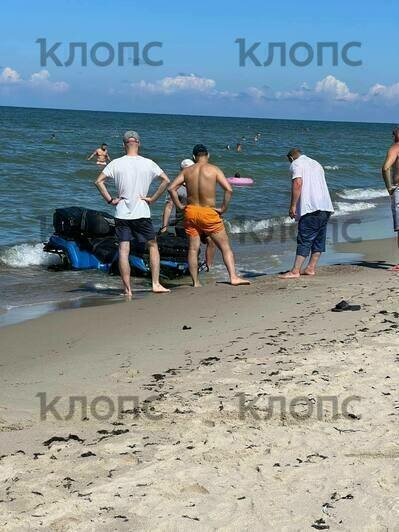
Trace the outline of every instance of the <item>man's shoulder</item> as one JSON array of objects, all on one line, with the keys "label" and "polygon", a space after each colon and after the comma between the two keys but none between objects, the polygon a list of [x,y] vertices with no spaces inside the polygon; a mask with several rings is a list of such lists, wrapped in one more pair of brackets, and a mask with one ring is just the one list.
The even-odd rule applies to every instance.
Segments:
[{"label": "man's shoulder", "polygon": [[110,165],[117,166],[126,161],[126,156],[121,156],[123,157],[115,158],[108,164]]},{"label": "man's shoulder", "polygon": [[142,164],[152,165],[157,164],[155,161],[150,158],[139,155],[134,159]]},{"label": "man's shoulder", "polygon": [[216,173],[220,172],[222,170],[216,165],[211,163],[207,163],[205,166],[205,169],[207,172]]}]

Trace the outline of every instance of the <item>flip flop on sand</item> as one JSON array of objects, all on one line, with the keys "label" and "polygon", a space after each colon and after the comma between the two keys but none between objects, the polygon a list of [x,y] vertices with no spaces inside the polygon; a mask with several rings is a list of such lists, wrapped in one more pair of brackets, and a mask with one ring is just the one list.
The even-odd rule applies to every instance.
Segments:
[{"label": "flip flop on sand", "polygon": [[344,300],[339,303],[333,308],[330,310],[333,312],[353,311],[357,311],[361,310],[361,306],[359,305],[351,305],[345,301]]},{"label": "flip flop on sand", "polygon": [[296,274],[290,271],[284,274],[280,274],[278,277],[281,279],[299,279],[301,274]]}]

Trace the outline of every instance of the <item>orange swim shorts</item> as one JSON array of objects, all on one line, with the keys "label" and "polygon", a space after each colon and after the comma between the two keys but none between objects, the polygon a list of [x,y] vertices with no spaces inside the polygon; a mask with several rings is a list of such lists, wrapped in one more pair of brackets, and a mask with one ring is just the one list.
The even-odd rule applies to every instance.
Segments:
[{"label": "orange swim shorts", "polygon": [[186,233],[189,237],[195,237],[203,235],[209,235],[221,232],[224,228],[224,223],[219,213],[212,208],[193,205],[188,205],[184,212],[184,226]]}]

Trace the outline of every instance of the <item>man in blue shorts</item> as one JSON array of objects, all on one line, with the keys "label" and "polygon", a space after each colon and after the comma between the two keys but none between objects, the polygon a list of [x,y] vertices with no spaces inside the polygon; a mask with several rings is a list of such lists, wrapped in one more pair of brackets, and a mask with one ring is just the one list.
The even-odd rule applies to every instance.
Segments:
[{"label": "man in blue shorts", "polygon": [[[126,296],[132,297],[130,274],[131,270],[129,261],[130,243],[133,239],[139,242],[147,244],[149,249],[153,292],[159,293],[170,292],[159,283],[160,263],[160,257],[149,206],[157,200],[167,189],[169,182],[169,178],[155,162],[139,155],[140,137],[136,131],[127,131],[122,138],[126,155],[111,161],[101,173],[95,183],[99,191],[107,203],[116,207],[115,217],[116,221],[116,234],[119,240],[119,267]],[[118,194],[117,198],[113,198],[108,191],[105,184],[107,178],[113,178]],[[160,184],[157,190],[152,196],[148,196],[148,192],[153,179],[160,179]]]},{"label": "man in blue shorts", "polygon": [[[293,148],[287,156],[291,164],[292,185],[291,202],[289,213],[290,217],[298,221],[297,249],[295,262],[291,271],[278,277],[285,279],[294,279],[304,275],[314,276],[317,264],[321,255],[325,251],[327,227],[330,216],[334,211],[326,181],[323,167],[316,161],[302,154],[298,148]],[[306,268],[302,272],[302,267],[310,254],[310,259]]]}]

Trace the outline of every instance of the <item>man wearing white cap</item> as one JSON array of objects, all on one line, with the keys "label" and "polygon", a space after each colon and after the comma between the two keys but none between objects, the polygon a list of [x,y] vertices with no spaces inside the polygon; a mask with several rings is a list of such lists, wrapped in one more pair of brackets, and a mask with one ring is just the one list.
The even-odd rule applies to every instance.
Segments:
[{"label": "man wearing white cap", "polygon": [[[153,291],[157,293],[170,292],[159,283],[160,257],[149,206],[157,200],[166,190],[169,183],[169,179],[163,170],[153,161],[139,155],[140,137],[136,131],[127,131],[123,136],[123,142],[126,155],[110,162],[98,177],[95,183],[99,191],[107,203],[116,207],[115,217],[116,221],[116,234],[119,240],[119,267],[126,296],[131,297],[132,295],[130,275],[131,271],[129,260],[130,244],[132,240],[147,244],[149,249]],[[114,199],[106,188],[105,182],[108,177],[114,179],[118,195]],[[153,179],[159,179],[161,183],[156,191],[152,196],[148,196],[148,192]]]}]

